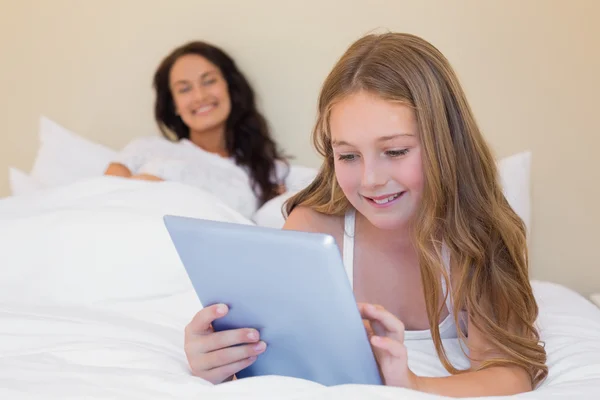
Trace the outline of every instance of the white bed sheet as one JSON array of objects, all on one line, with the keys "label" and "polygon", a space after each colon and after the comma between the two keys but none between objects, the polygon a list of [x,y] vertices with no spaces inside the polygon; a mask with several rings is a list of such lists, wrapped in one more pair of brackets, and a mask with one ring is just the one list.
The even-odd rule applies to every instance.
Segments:
[{"label": "white bed sheet", "polygon": [[[176,184],[138,182],[104,177],[34,195],[0,201],[0,398],[12,399],[31,398],[57,399],[74,398],[104,399],[109,398],[154,399],[307,398],[424,399],[443,398],[397,388],[350,385],[328,388],[301,380],[279,377],[252,378],[214,386],[190,375],[183,350],[183,329],[193,314],[201,307],[162,225],[162,214],[169,213],[241,223],[251,223],[220,204],[212,197],[195,189]],[[582,297],[564,287],[546,282],[533,282],[541,311],[539,323],[549,356],[550,376],[538,391],[513,397],[519,399],[600,399],[600,310]],[[410,366],[418,374],[433,376],[446,375],[429,341],[408,342]],[[445,342],[452,360],[459,366],[467,365],[457,343],[450,340]]]}]

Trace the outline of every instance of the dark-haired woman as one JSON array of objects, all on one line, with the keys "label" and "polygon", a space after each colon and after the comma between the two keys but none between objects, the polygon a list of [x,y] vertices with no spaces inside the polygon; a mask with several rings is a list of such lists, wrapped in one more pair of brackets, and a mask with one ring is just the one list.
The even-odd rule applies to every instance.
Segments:
[{"label": "dark-haired woman", "polygon": [[253,90],[232,59],[224,51],[210,44],[195,41],[177,48],[162,61],[154,76],[153,85],[156,92],[155,118],[164,137],[143,137],[135,140],[125,147],[104,174],[139,179],[176,181],[199,187],[213,194],[248,218],[263,204],[284,191],[288,164],[270,135],[266,121],[257,109]]}]

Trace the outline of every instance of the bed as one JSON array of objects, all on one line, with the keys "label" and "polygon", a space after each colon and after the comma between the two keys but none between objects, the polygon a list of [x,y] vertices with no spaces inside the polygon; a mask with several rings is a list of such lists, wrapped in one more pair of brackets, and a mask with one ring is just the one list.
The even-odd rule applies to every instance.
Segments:
[{"label": "bed", "polygon": [[[178,399],[290,398],[333,399],[437,399],[444,398],[398,388],[346,385],[328,388],[302,380],[273,376],[245,379],[214,386],[190,374],[183,348],[183,329],[190,319],[201,307],[162,223],[162,215],[171,214],[245,224],[279,226],[283,220],[278,210],[285,197],[275,199],[263,209],[261,218],[246,219],[207,192],[173,182],[149,182],[97,176],[83,177],[48,188],[32,190],[0,200],[0,399],[36,398],[53,399],[77,398]],[[532,281],[540,307],[539,327],[548,352],[549,376],[537,391],[513,397],[517,399],[600,399],[600,309],[572,290],[555,283]],[[508,197],[527,222],[530,211],[527,192],[528,175],[522,171],[529,161],[522,157],[501,163]],[[430,340],[407,341],[410,367],[419,375],[442,376],[447,374],[438,360]],[[445,345],[453,362],[459,367],[468,365],[456,341],[446,340]]]}]

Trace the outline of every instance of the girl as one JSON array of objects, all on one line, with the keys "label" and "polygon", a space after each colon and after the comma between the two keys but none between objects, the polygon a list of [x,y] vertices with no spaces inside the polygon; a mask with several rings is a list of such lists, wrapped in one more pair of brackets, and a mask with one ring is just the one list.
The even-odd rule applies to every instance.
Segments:
[{"label": "girl", "polygon": [[[547,376],[546,355],[534,323],[539,312],[528,278],[528,261],[524,223],[511,208],[501,190],[494,160],[479,130],[458,80],[444,56],[428,42],[409,34],[390,33],[363,37],[349,48],[325,81],[319,101],[319,114],[313,138],[315,146],[325,159],[318,176],[309,186],[288,201],[285,229],[327,233],[336,237],[385,383],[450,397],[507,395],[530,391]],[[195,375],[219,382],[250,364],[265,347],[254,330],[241,330],[213,333],[209,324],[227,312],[226,306],[216,305],[201,310],[186,328],[186,352]],[[447,377],[433,378],[416,376],[408,367],[405,339],[431,339],[444,366],[451,374]],[[459,337],[466,346],[472,367],[467,371],[456,370],[446,356],[441,339]],[[240,343],[248,343],[239,347],[228,347]]]},{"label": "girl", "polygon": [[154,76],[154,87],[156,92],[155,119],[165,139],[154,137],[140,138],[129,144],[106,170],[105,174],[139,179],[178,181],[202,188],[214,194],[247,217],[263,204],[285,190],[284,181],[287,171],[287,163],[271,137],[266,121],[256,108],[253,90],[232,59],[222,50],[207,43],[197,41],[188,43],[175,49],[161,62]]}]

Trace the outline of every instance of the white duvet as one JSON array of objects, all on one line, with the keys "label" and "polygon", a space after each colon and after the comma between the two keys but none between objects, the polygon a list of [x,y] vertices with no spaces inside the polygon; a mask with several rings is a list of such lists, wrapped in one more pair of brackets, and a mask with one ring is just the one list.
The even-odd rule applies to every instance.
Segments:
[{"label": "white duvet", "polygon": [[[102,177],[32,195],[0,200],[0,399],[56,399],[75,398],[98,399],[116,398],[139,399],[321,398],[326,399],[426,399],[443,398],[396,388],[349,385],[329,388],[301,380],[279,377],[252,378],[214,386],[190,375],[183,349],[183,328],[200,306],[162,224],[164,213],[252,224],[205,192],[175,183],[153,183]],[[518,399],[600,399],[600,310],[576,293],[561,286],[545,282],[533,282],[541,311],[539,323],[549,356],[550,376],[538,390],[514,397]],[[410,366],[417,374],[432,376],[446,375],[429,341],[408,342]],[[467,365],[456,342],[449,340],[446,345],[456,366]]]}]

